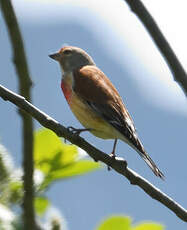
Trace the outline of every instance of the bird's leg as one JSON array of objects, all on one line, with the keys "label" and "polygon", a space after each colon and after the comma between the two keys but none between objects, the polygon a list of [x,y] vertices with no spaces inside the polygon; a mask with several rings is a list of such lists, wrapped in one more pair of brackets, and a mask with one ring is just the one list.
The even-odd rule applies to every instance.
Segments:
[{"label": "bird's leg", "polygon": [[116,157],[115,152],[117,143],[117,139],[115,139],[112,152],[111,152],[110,156],[115,158]]},{"label": "bird's leg", "polygon": [[74,134],[79,135],[80,135],[80,133],[85,131],[89,131],[92,130],[88,128],[82,129],[77,129],[71,126],[67,127],[68,130]]},{"label": "bird's leg", "polygon": [[[110,156],[115,159],[116,156],[115,153],[117,143],[117,139],[115,139],[112,152],[111,152]],[[108,170],[110,170],[110,167],[108,165]]]}]

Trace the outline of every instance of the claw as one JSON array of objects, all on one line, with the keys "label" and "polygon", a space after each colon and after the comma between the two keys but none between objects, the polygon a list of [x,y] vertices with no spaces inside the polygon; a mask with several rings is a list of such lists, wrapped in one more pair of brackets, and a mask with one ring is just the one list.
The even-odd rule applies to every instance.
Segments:
[{"label": "claw", "polygon": [[79,136],[81,132],[88,131],[92,130],[88,128],[86,129],[77,129],[71,126],[70,126],[66,128],[68,129],[68,130],[74,134]]},{"label": "claw", "polygon": [[[109,156],[113,158],[114,160],[116,157],[115,153],[112,152]],[[111,169],[110,166],[107,167],[108,171],[112,170]]]}]

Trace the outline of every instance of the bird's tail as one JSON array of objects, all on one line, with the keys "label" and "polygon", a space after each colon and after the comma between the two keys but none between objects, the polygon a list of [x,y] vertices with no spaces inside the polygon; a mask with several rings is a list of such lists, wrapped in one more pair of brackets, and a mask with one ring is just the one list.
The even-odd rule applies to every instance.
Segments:
[{"label": "bird's tail", "polygon": [[133,146],[134,149],[135,147],[135,149],[144,160],[151,169],[155,175],[159,177],[164,180],[164,175],[159,169],[149,155],[148,155],[140,141],[137,138],[136,143],[137,141],[136,146],[137,147]]}]

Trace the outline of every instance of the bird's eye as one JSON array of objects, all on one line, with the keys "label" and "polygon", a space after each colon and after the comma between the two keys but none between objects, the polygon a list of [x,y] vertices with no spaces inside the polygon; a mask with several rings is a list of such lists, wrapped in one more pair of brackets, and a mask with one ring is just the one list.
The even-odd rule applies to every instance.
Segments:
[{"label": "bird's eye", "polygon": [[65,49],[63,53],[66,55],[67,55],[71,54],[71,50],[67,49],[66,51]]}]

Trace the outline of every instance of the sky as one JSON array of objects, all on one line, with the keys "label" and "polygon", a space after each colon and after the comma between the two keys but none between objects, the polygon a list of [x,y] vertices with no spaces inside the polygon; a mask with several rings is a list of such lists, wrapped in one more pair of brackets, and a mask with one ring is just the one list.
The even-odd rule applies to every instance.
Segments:
[{"label": "sky", "polygon": [[[48,58],[48,54],[52,53],[65,45],[74,45],[82,48],[90,54],[99,68],[109,77],[119,91],[135,123],[139,136],[148,152],[166,176],[165,183],[156,178],[140,158],[135,151],[122,142],[118,144],[117,153],[126,159],[130,168],[135,170],[185,207],[187,207],[187,200],[186,196],[187,188],[185,183],[187,174],[186,163],[187,159],[186,148],[187,103],[184,94],[173,78],[163,58],[155,46],[145,29],[137,18],[130,10],[123,0],[108,0],[106,5],[106,0],[65,0],[41,1],[31,0],[27,1],[21,0],[14,0],[14,5],[23,35],[30,70],[34,84],[32,95],[34,104],[64,125],[68,126],[81,127],[78,122],[71,113],[60,89],[60,70],[56,63]],[[164,206],[153,200],[137,187],[130,185],[126,179],[114,172],[104,169],[84,176],[56,183],[49,191],[48,195],[54,205],[65,218],[68,230],[79,229],[83,230],[94,229],[102,219],[114,214],[124,214],[132,217],[134,223],[146,220],[156,221],[165,225],[167,229],[174,230],[178,229],[185,230],[187,225],[180,220]],[[185,30],[187,17],[185,11],[187,4],[185,0],[178,1],[144,0],[143,2],[153,16],[185,68],[187,64],[186,44],[187,34]],[[1,113],[0,130],[0,139],[12,155],[18,166],[21,161],[21,122],[15,107],[10,104],[0,100]],[[1,73],[0,80],[1,84],[17,92],[17,80],[11,60],[12,56],[11,49],[5,25],[0,14],[1,28],[0,41],[2,45],[0,54],[1,66]],[[84,138],[103,151],[111,153],[112,141],[106,141],[95,137],[90,134],[83,134]],[[35,121],[35,129],[40,128],[39,124]]]}]

